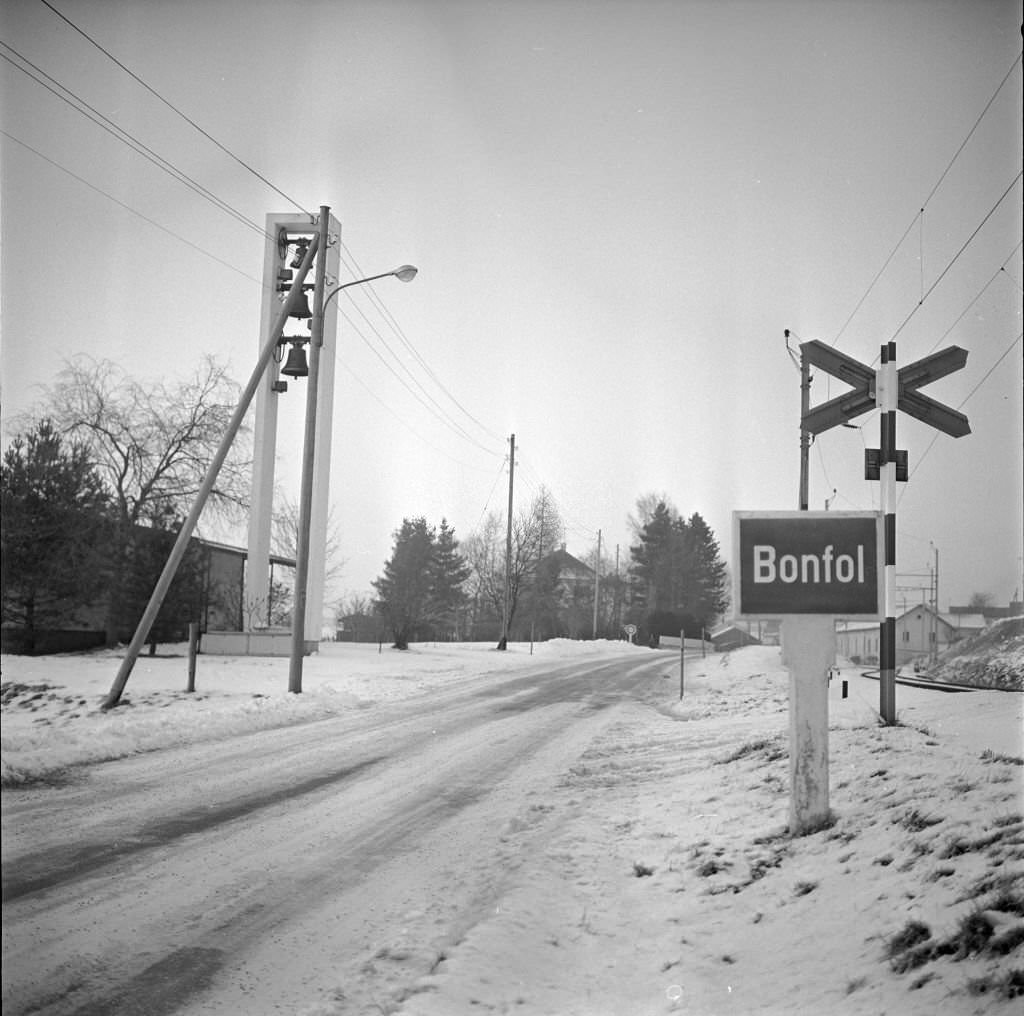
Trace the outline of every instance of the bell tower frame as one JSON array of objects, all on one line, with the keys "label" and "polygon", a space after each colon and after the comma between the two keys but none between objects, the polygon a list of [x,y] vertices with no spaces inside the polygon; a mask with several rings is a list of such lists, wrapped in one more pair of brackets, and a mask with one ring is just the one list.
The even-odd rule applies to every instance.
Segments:
[{"label": "bell tower frame", "polygon": [[[244,587],[243,628],[248,631],[267,629],[269,622],[270,590],[270,555],[278,416],[278,364],[272,359],[261,379],[255,397],[252,485]],[[327,516],[329,504],[337,316],[336,305],[324,313],[317,388],[316,439],[314,450],[314,481],[310,520],[309,578],[304,623],[306,652],[314,651],[321,633],[324,596]],[[289,243],[318,234],[318,216],[271,213],[267,215],[263,284],[260,318],[259,349],[265,345],[282,307],[281,275],[288,267]],[[327,249],[317,250],[317,258],[326,257],[325,276],[333,284],[339,277],[340,224],[329,216]]]}]

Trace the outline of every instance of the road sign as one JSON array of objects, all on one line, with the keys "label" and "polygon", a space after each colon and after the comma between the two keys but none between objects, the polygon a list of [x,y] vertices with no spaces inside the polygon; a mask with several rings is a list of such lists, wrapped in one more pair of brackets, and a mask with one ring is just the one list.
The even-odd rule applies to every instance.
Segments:
[{"label": "road sign", "polygon": [[965,415],[920,393],[917,389],[965,367],[969,352],[955,345],[902,367],[898,372],[898,408],[917,419],[953,437],[963,437],[971,431],[968,419]]},{"label": "road sign", "polygon": [[[808,410],[802,417],[801,428],[815,436],[874,408],[876,404],[876,371],[869,366],[817,340],[801,343],[800,349],[807,362],[852,386],[852,390]],[[920,393],[918,389],[964,367],[969,353],[960,347],[952,346],[907,365],[898,371],[898,409],[919,420],[953,437],[962,437],[970,432],[970,423],[965,415]]]},{"label": "road sign", "polygon": [[882,514],[877,512],[734,512],[734,604],[739,618],[777,618],[789,615],[832,615],[852,619],[880,619],[884,609],[884,543]]},{"label": "road sign", "polygon": [[801,343],[801,353],[808,363],[852,386],[853,390],[809,410],[803,416],[801,426],[803,430],[816,435],[843,423],[874,408],[876,402],[875,393],[876,372],[873,368],[817,340]]}]

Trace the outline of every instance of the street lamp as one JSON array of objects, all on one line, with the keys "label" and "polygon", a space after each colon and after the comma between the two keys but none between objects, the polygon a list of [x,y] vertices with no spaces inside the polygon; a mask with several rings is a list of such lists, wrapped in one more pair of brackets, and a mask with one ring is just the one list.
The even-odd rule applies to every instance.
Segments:
[{"label": "street lamp", "polygon": [[[289,692],[298,693],[302,692],[302,673],[305,637],[305,618],[309,569],[310,529],[312,509],[319,367],[319,355],[323,340],[323,320],[328,301],[343,289],[392,276],[403,282],[410,282],[418,272],[414,266],[404,265],[391,271],[342,284],[324,296],[326,257],[321,255],[317,260],[314,293],[314,310],[311,329],[309,366],[301,478],[296,558],[295,589],[289,674]],[[327,228],[330,208],[321,207],[318,249],[325,254],[328,244]]]}]

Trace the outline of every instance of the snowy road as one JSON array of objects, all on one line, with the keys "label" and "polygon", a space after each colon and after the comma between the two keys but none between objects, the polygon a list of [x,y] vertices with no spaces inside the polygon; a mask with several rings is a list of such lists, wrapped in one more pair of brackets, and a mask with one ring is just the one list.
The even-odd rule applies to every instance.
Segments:
[{"label": "snowy road", "polygon": [[545,845],[567,818],[547,805],[548,792],[619,712],[620,703],[653,696],[672,657],[655,653],[637,665],[634,659],[537,666],[526,672],[467,681],[403,702],[381,704],[332,719],[93,766],[69,786],[20,792],[5,799],[3,1012],[16,1014],[251,1014],[314,1011],[317,1000],[345,1003],[346,1012],[375,1011],[438,964],[448,948],[500,901],[503,885],[525,859]]}]

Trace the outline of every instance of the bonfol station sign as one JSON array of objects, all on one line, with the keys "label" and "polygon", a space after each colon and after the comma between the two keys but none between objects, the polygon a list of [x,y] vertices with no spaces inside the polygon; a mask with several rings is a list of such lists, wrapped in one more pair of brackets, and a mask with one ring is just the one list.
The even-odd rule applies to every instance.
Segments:
[{"label": "bonfol station sign", "polygon": [[822,512],[798,511],[794,512],[734,512],[734,604],[738,617],[775,618],[791,615],[829,615],[863,619],[880,619],[884,609],[884,546],[881,512]]}]

